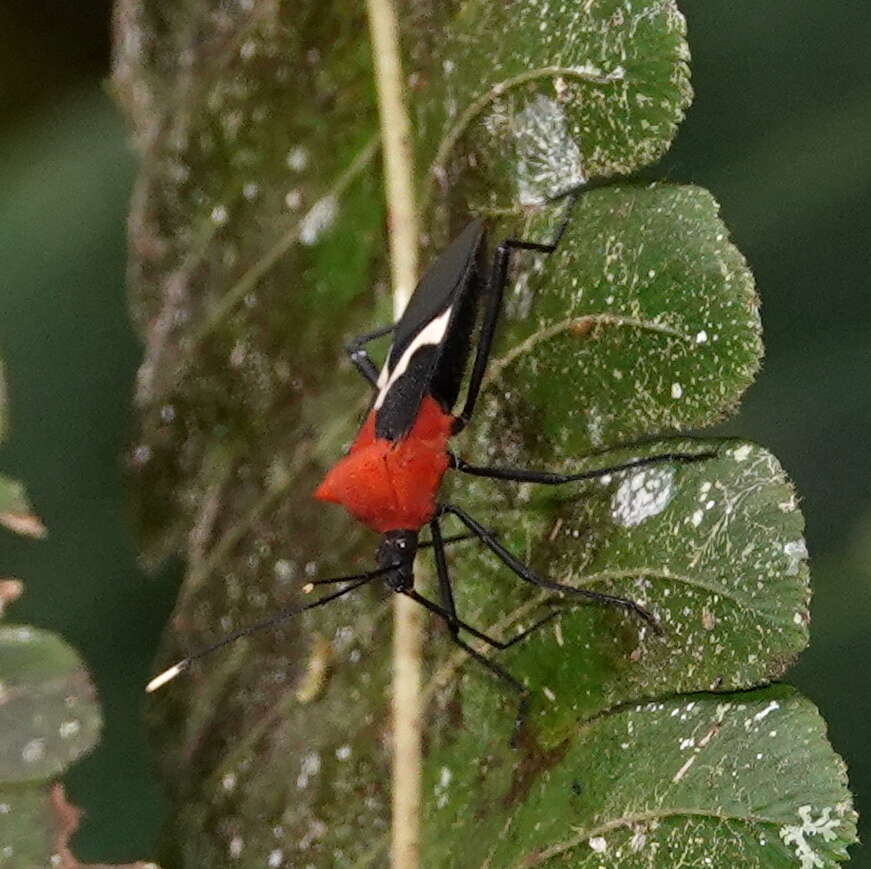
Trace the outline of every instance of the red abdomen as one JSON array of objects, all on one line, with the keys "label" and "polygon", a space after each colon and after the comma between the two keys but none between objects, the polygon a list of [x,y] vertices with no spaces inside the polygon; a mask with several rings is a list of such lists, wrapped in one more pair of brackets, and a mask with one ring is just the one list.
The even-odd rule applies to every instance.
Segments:
[{"label": "red abdomen", "polygon": [[444,411],[431,396],[425,396],[412,429],[404,438],[392,441],[375,437],[375,410],[369,414],[348,454],[331,469],[314,494],[316,498],[341,504],[350,514],[376,532],[418,529],[434,517],[436,506],[436,495],[449,462],[446,445],[452,431],[453,417]]}]

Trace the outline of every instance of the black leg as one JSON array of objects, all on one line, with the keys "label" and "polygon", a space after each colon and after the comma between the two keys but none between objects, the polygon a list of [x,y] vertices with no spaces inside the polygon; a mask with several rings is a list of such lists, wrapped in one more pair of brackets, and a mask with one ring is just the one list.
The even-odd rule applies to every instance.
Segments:
[{"label": "black leg", "polygon": [[554,611],[537,621],[530,627],[507,641],[496,640],[459,619],[456,610],[451,583],[443,547],[444,541],[441,535],[438,520],[433,519],[430,523],[439,587],[441,606],[428,600],[412,589],[403,592],[430,611],[440,616],[446,623],[454,643],[493,674],[519,696],[518,706],[512,738],[513,743],[523,723],[528,704],[528,690],[510,672],[476,650],[459,637],[459,631],[463,629],[498,650],[506,649],[524,639],[534,631],[553,619],[558,613]]},{"label": "black leg", "polygon": [[529,627],[508,640],[498,640],[488,635],[459,618],[456,611],[447,565],[443,550],[436,541],[440,532],[436,529],[433,540],[440,595],[442,601],[440,605],[422,596],[415,589],[403,589],[402,592],[430,611],[439,616],[446,622],[454,639],[461,629],[498,650],[508,649],[525,638],[558,615],[558,611],[552,611]]},{"label": "black leg", "polygon": [[451,456],[453,467],[461,472],[476,476],[520,482],[529,482],[550,485],[560,485],[566,483],[597,478],[618,472],[663,462],[676,462],[689,463],[717,457],[715,451],[696,454],[678,453],[667,453],[633,460],[613,466],[572,474],[563,474],[552,472],[522,469],[488,467],[471,465],[458,456]]},{"label": "black leg", "polygon": [[405,588],[398,590],[431,612],[437,615],[446,622],[453,635],[453,630],[463,630],[494,648],[501,651],[511,647],[524,639],[543,625],[556,617],[559,613],[554,610],[528,628],[506,641],[500,641],[486,634],[454,615],[438,604],[422,596],[414,589]]},{"label": "black leg", "polygon": [[477,651],[455,634],[452,638],[454,643],[471,657],[496,676],[502,684],[509,686],[518,696],[518,700],[514,723],[509,743],[510,747],[516,747],[518,736],[524,725],[529,705],[529,696],[528,689],[505,669]]},{"label": "black leg", "polygon": [[[528,689],[506,669],[472,647],[459,636],[459,628],[464,628],[475,636],[497,648],[503,648],[513,642],[503,644],[467,625],[458,619],[455,612],[451,613],[420,595],[415,590],[408,590],[403,592],[424,607],[444,619],[448,626],[452,641],[472,658],[489,671],[504,685],[518,695],[518,705],[511,740],[512,746],[522,726],[528,705]],[[440,567],[439,571],[440,587],[442,583]],[[523,637],[517,636],[515,641]]]},{"label": "black leg", "polygon": [[539,243],[516,239],[507,239],[500,243],[495,250],[488,278],[487,300],[464,407],[457,419],[455,431],[460,431],[467,423],[473,412],[489,359],[501,309],[511,252],[518,250],[526,250],[549,254],[554,252],[558,246],[568,225],[572,211],[581,192],[576,191],[568,194],[568,201],[563,218],[551,243]]},{"label": "black leg", "polygon": [[[454,535],[442,538],[442,543],[445,545],[449,545],[453,543],[473,539],[478,540],[478,537],[470,532],[466,533]],[[419,542],[418,549],[430,548],[434,545],[431,540]]]},{"label": "black leg", "polygon": [[492,536],[486,528],[475,520],[459,507],[449,504],[443,504],[440,509],[442,513],[451,513],[456,516],[473,532],[479,536],[484,544],[507,566],[521,579],[535,586],[566,594],[585,598],[602,604],[614,606],[633,612],[647,623],[658,633],[662,631],[652,614],[632,600],[586,589],[571,586],[541,578],[515,557]]},{"label": "black leg", "polygon": [[437,604],[425,598],[411,588],[401,592],[430,611],[444,619],[448,626],[452,640],[456,645],[493,674],[504,684],[517,694],[519,699],[511,741],[513,745],[523,724],[528,706],[528,689],[506,669],[476,650],[458,636],[458,631],[462,629],[499,650],[503,650],[524,639],[537,629],[557,616],[557,612],[552,612],[536,622],[529,628],[507,641],[498,641],[464,622]]},{"label": "black leg", "polygon": [[429,524],[439,587],[439,595],[442,608],[446,610],[448,614],[447,622],[452,635],[456,640],[459,630],[459,625],[450,577],[445,557],[444,544],[438,520],[433,518]]},{"label": "black leg", "polygon": [[345,348],[346,353],[351,361],[363,377],[373,386],[377,385],[379,371],[363,347],[367,343],[388,334],[394,330],[396,324],[392,324],[357,337],[348,343]]}]

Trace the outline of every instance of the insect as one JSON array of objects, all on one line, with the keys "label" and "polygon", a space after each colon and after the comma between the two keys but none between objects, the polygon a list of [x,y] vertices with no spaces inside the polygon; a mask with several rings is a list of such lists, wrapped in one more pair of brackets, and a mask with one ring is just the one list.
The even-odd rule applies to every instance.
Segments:
[{"label": "insect", "polygon": [[[457,612],[444,546],[452,539],[442,536],[440,521],[451,514],[468,529],[464,537],[476,537],[519,579],[535,587],[631,611],[658,631],[654,617],[636,602],[622,597],[560,583],[538,575],[502,545],[493,532],[460,507],[437,498],[443,477],[450,470],[469,475],[517,482],[562,485],[664,461],[694,461],[708,456],[672,453],[640,458],[607,468],[572,474],[472,465],[450,451],[447,443],[470,422],[477,402],[496,333],[512,257],[522,251],[548,256],[558,249],[581,191],[575,190],[561,196],[568,202],[552,241],[542,242],[508,238],[497,244],[488,263],[485,223],[473,219],[426,271],[398,322],[356,338],[345,348],[352,363],[373,389],[372,405],[349,451],[327,474],[313,495],[320,500],[339,503],[357,520],[381,535],[374,569],[361,573],[310,582],[306,588],[339,583],[341,588],[307,604],[290,608],[270,619],[237,632],[174,665],[148,684],[152,691],[187,668],[190,662],[244,635],[335,600],[381,576],[392,591],[408,596],[444,621],[453,641],[519,696],[521,718],[528,689],[498,662],[476,650],[464,637],[476,639],[496,650],[503,650],[523,640],[559,613],[555,609],[506,641],[498,639],[464,621]],[[414,566],[419,547],[432,547],[438,583],[438,601],[425,597],[415,589]],[[392,334],[392,345],[380,372],[365,349],[367,343]],[[470,358],[473,363],[461,409],[454,413]],[[419,532],[425,527],[429,529],[430,543],[419,542]]]}]

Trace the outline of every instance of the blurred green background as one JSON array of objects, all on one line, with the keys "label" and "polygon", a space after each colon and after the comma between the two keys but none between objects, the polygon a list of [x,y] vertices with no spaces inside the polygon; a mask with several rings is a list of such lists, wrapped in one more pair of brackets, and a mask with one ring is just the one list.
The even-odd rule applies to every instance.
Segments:
[{"label": "blurred green background", "polygon": [[[0,574],[24,578],[27,592],[11,618],[57,629],[86,656],[104,704],[106,723],[103,744],[66,777],[70,798],[88,811],[76,844],[82,860],[125,860],[152,854],[164,807],[148,761],[140,694],[179,576],[171,565],[157,578],[139,572],[125,512],[118,462],[130,421],[129,398],[140,349],[126,317],[124,285],[125,212],[135,169],[119,114],[107,94],[110,5],[108,0],[35,0],[0,7],[3,85],[0,91],[0,245],[4,276],[0,296],[0,352],[6,361],[12,432],[0,455],[1,470],[25,481],[50,534],[45,542],[24,541],[0,532]],[[789,676],[822,708],[833,743],[847,760],[865,831],[871,830],[871,685],[865,667],[871,665],[871,477],[868,460],[871,413],[871,4],[866,0],[811,5],[790,0],[681,0],[689,22],[696,101],[661,172],[668,178],[707,186],[721,202],[725,220],[756,274],[763,301],[767,353],[765,369],[727,430],[761,441],[779,457],[803,496],[815,590],[812,645]],[[852,865],[871,866],[860,847]]]}]

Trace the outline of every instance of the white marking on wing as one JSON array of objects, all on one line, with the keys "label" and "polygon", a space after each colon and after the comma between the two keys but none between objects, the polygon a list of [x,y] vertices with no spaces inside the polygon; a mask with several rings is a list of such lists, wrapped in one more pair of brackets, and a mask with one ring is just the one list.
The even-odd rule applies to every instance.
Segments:
[{"label": "white marking on wing", "polygon": [[379,392],[378,400],[376,406],[380,405],[382,394],[389,379],[389,370],[388,365],[386,361],[379,375],[376,386]]},{"label": "white marking on wing", "polygon": [[387,362],[379,375],[378,383],[379,393],[374,405],[375,410],[379,409],[391,387],[406,370],[414,353],[422,347],[430,345],[437,346],[443,341],[448,327],[452,306],[449,306],[441,315],[432,320],[415,336],[398,361],[394,369],[389,370]]}]

